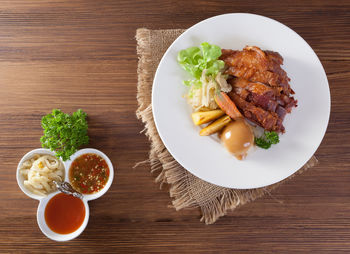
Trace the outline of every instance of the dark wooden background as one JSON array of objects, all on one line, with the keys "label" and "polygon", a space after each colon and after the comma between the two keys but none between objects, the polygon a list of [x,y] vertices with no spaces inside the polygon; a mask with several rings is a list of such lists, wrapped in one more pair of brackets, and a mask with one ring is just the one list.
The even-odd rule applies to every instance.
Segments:
[{"label": "dark wooden background", "polygon": [[[264,253],[275,252],[329,253],[337,251],[350,252],[350,31],[350,1],[344,1],[204,1],[75,1],[9,1],[0,1],[0,226],[0,252],[21,251],[50,251],[60,253],[65,251],[88,252],[215,252]],[[145,136],[139,133],[144,127],[135,117],[136,103],[137,64],[135,30],[140,27],[156,29],[177,28],[186,28],[208,17],[229,12],[246,12],[264,15],[282,22],[300,34],[312,47],[320,58],[328,76],[332,99],[332,111],[327,134],[316,154],[320,162],[318,166],[293,179],[273,192],[273,198],[268,196],[238,209],[209,227],[199,221],[199,212],[191,210],[177,212],[170,208],[170,199],[166,191],[160,190],[146,165],[133,170],[134,163],[147,159],[149,143]],[[52,108],[59,108],[68,113],[82,107],[89,115],[89,133],[92,147],[102,150],[110,157],[117,170],[113,184],[106,195],[90,203],[91,214],[88,226],[80,237],[70,242],[58,243],[47,239],[38,228],[36,220],[37,201],[29,198],[22,193],[16,183],[15,175],[17,164],[22,156],[31,149],[40,147],[39,139],[42,133],[40,122],[42,116],[50,112]]]}]

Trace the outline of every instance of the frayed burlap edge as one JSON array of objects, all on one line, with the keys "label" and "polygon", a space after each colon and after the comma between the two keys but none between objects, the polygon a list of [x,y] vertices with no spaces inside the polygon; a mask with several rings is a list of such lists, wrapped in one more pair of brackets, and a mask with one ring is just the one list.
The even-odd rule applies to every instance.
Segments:
[{"label": "frayed burlap edge", "polygon": [[[138,78],[137,94],[138,108],[136,112],[137,117],[144,123],[145,127],[143,131],[151,142],[151,146],[148,160],[141,163],[149,163],[151,168],[151,172],[158,174],[155,181],[162,186],[166,182],[169,186],[169,192],[172,199],[172,204],[176,210],[187,208],[200,208],[202,215],[201,221],[210,224],[214,223],[219,217],[224,216],[227,212],[269,193],[274,189],[285,181],[269,186],[263,188],[244,190],[232,189],[216,186],[199,179],[188,172],[179,164],[175,160],[166,149],[159,136],[153,118],[151,100],[152,86],[155,69],[159,63],[159,59],[155,59],[152,44],[156,40],[160,39],[164,44],[168,43],[170,45],[174,39],[185,30],[150,30],[143,28],[137,30],[136,34],[137,46],[137,52],[139,59],[137,72]],[[296,175],[317,164],[317,159],[313,156],[299,171],[286,180],[290,179]]]}]

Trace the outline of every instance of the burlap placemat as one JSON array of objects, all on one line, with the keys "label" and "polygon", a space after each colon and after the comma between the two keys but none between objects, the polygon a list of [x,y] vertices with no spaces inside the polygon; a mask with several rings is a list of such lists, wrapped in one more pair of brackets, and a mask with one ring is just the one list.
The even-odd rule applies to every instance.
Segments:
[{"label": "burlap placemat", "polygon": [[[173,205],[176,210],[187,208],[200,208],[202,215],[201,220],[208,224],[214,223],[220,217],[226,214],[227,212],[256,199],[268,193],[287,180],[281,182],[267,187],[255,189],[242,190],[225,188],[214,185],[204,181],[192,175],[179,164],[169,153],[162,142],[157,132],[153,118],[151,103],[151,94],[154,74],[161,58],[167,49],[171,44],[184,30],[180,29],[164,30],[150,30],[142,28],[137,30],[136,34],[137,46],[137,53],[139,57],[138,68],[138,77],[137,98],[139,106],[136,113],[137,117],[145,124],[145,133],[151,142],[151,145],[148,162],[152,172],[157,172],[156,182],[163,184],[169,184],[169,190]],[[313,156],[296,174],[300,174],[317,163],[317,159]],[[295,174],[288,178],[292,178]]]}]

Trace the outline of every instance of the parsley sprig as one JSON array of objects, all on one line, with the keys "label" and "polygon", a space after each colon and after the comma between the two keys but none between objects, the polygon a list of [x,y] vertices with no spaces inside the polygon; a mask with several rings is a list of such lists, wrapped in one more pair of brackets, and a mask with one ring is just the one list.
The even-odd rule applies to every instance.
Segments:
[{"label": "parsley sprig", "polygon": [[48,114],[42,118],[41,124],[43,129],[44,134],[41,138],[42,147],[47,148],[55,152],[57,157],[61,157],[65,161],[69,159],[71,155],[75,153],[80,146],[88,144],[89,138],[87,134],[88,126],[86,119],[87,115],[85,112],[80,109],[75,112],[71,115],[64,113],[58,109],[53,109],[51,114]]},{"label": "parsley sprig", "polygon": [[255,137],[255,141],[256,145],[264,149],[268,149],[270,148],[272,144],[276,144],[279,143],[279,137],[277,133],[273,131],[270,132],[266,131],[265,131],[263,136],[259,137],[260,138]]}]

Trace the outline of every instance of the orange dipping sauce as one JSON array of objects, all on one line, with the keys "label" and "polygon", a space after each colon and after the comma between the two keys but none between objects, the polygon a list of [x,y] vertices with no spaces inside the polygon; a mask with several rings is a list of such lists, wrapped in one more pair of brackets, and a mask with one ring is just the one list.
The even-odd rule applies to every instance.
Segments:
[{"label": "orange dipping sauce", "polygon": [[97,192],[104,188],[108,181],[110,172],[106,161],[100,156],[96,154],[92,153],[86,153],[76,158],[72,163],[69,170],[69,179],[74,189],[81,193],[86,194],[92,194]]},{"label": "orange dipping sauce", "polygon": [[60,234],[68,234],[73,232],[77,230],[82,224],[84,220],[85,216],[85,208],[84,204],[82,200],[71,195],[67,195],[63,193],[59,193],[50,199],[46,206],[45,211],[45,220],[49,228],[53,231]]}]

